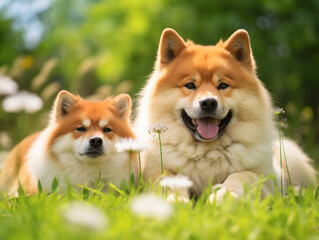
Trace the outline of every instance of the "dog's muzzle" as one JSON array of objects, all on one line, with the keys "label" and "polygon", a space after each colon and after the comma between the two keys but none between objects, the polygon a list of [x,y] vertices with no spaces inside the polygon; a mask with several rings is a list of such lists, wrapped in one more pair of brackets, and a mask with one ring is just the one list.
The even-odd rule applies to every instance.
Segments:
[{"label": "dog's muzzle", "polygon": [[86,151],[85,153],[79,155],[86,156],[91,158],[95,158],[100,156],[104,154],[103,145],[103,139],[99,137],[94,137],[89,140],[89,146]]},{"label": "dog's muzzle", "polygon": [[229,123],[232,117],[232,112],[233,111],[229,110],[226,116],[222,119],[213,118],[214,114],[213,114],[217,107],[217,101],[214,99],[206,99],[200,102],[200,113],[198,118],[191,118],[183,108],[181,115],[184,123],[192,134],[197,140],[204,141],[212,141],[218,138],[222,133],[225,129]]}]

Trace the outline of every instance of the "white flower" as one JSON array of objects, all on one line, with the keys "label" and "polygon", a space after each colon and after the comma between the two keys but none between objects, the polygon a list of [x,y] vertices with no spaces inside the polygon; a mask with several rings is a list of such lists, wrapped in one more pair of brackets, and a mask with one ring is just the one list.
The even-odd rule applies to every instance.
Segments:
[{"label": "white flower", "polygon": [[148,131],[150,134],[153,133],[163,133],[168,130],[167,125],[166,123],[162,123],[158,122],[154,124],[150,126],[149,125]]},{"label": "white flower", "polygon": [[103,211],[96,207],[92,205],[89,205],[83,202],[75,202],[66,207],[62,208],[63,213],[62,214],[68,225],[79,228],[97,231],[102,230],[107,226],[107,219]]},{"label": "white flower", "polygon": [[143,194],[134,198],[132,202],[131,207],[132,212],[138,216],[152,218],[163,220],[169,218],[173,213],[173,209],[171,205],[166,201],[159,197],[149,194]]},{"label": "white flower", "polygon": [[135,139],[131,138],[122,138],[120,141],[115,144],[115,146],[118,152],[131,152],[129,153],[137,152],[141,152],[147,149],[146,145],[142,143]]},{"label": "white flower", "polygon": [[10,95],[16,93],[18,89],[18,84],[13,80],[10,77],[6,76],[0,76],[0,96],[3,95]]},{"label": "white flower", "polygon": [[21,91],[13,95],[11,95],[4,99],[2,105],[3,105],[3,109],[8,112],[16,112],[25,111],[28,113],[33,113],[38,111],[42,108],[43,104],[43,102],[41,98],[34,94],[26,91]]},{"label": "white flower", "polygon": [[169,176],[163,177],[164,178],[160,181],[160,185],[163,187],[169,187],[171,190],[186,189],[190,188],[193,184],[193,182],[183,175],[177,175],[173,176]]}]

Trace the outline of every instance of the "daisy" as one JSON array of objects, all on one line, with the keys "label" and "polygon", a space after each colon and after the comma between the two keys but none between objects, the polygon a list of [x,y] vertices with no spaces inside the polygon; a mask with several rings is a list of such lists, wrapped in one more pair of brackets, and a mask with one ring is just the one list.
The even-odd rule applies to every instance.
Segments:
[{"label": "daisy", "polygon": [[17,93],[12,95],[11,95],[4,99],[2,105],[3,105],[3,109],[8,112],[19,112],[24,111],[28,113],[33,113],[38,111],[42,108],[43,104],[43,102],[41,98],[34,94],[26,91],[21,91]]},{"label": "daisy", "polygon": [[127,152],[129,155],[129,176],[131,176],[132,160],[132,154],[134,153],[138,153],[139,155],[139,169],[141,174],[141,165],[140,152],[141,152],[147,149],[146,145],[142,143],[135,139],[131,138],[122,138],[120,141],[115,144],[115,146],[118,152]]},{"label": "daisy", "polygon": [[183,175],[176,175],[174,176],[170,176],[162,177],[164,178],[160,181],[160,185],[163,187],[167,187],[171,189],[172,190],[185,190],[189,188],[193,185],[193,182]]},{"label": "daisy", "polygon": [[171,205],[168,202],[161,198],[151,194],[143,194],[134,198],[131,204],[131,209],[134,214],[141,217],[145,217],[162,220],[168,219],[173,213],[173,209]]},{"label": "daisy", "polygon": [[135,153],[141,152],[147,149],[146,145],[142,143],[135,139],[131,138],[122,138],[120,141],[115,144],[115,146],[118,152],[122,152]]},{"label": "daisy", "polygon": [[103,230],[107,225],[107,219],[105,215],[102,210],[92,205],[87,204],[83,202],[74,202],[76,203],[72,203],[68,206],[65,206],[62,210],[62,214],[65,220],[68,225],[90,230],[97,231]]},{"label": "daisy", "polygon": [[16,93],[18,89],[18,84],[13,80],[10,77],[6,76],[0,76],[0,96],[3,95],[10,95]]}]

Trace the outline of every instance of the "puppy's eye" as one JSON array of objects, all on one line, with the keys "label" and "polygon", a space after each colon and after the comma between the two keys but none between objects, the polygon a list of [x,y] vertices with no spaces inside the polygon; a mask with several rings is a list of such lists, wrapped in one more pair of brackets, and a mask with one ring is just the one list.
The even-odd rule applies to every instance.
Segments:
[{"label": "puppy's eye", "polygon": [[184,85],[184,87],[186,87],[188,89],[196,89],[196,87],[194,83],[192,82],[190,82]]},{"label": "puppy's eye", "polygon": [[105,127],[103,130],[104,133],[107,133],[112,131],[112,129],[108,127]]},{"label": "puppy's eye", "polygon": [[79,126],[76,130],[79,132],[85,132],[86,130],[86,128],[82,126],[80,128]]},{"label": "puppy's eye", "polygon": [[226,83],[222,82],[218,85],[217,89],[220,90],[222,90],[227,88],[230,86]]}]

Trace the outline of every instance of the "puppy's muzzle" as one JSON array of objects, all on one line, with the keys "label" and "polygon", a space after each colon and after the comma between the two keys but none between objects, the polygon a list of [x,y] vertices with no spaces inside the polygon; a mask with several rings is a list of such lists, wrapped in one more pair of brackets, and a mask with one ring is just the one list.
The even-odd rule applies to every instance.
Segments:
[{"label": "puppy's muzzle", "polygon": [[94,158],[101,156],[103,153],[104,155],[103,146],[103,139],[99,137],[92,137],[89,141],[89,146],[87,150],[84,154],[85,155],[89,157]]}]

